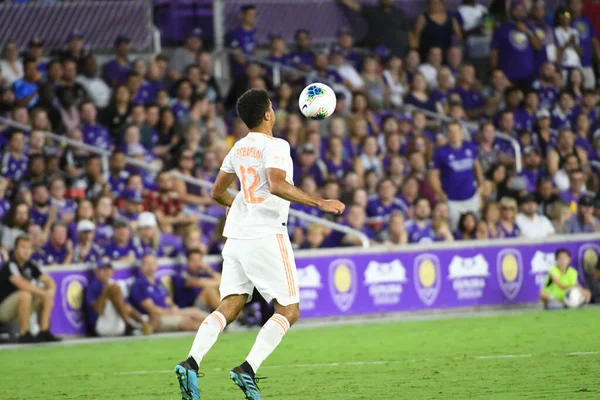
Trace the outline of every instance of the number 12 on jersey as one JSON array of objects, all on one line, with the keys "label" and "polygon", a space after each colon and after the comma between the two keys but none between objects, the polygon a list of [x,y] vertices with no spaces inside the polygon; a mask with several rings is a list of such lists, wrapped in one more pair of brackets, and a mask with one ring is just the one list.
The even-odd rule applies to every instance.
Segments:
[{"label": "number 12 on jersey", "polygon": [[[240,166],[240,173],[243,196],[246,202],[250,204],[258,204],[264,201],[264,197],[255,196],[254,192],[257,188],[259,184],[259,176],[255,168],[251,167],[246,169],[244,166]],[[250,175],[252,178],[252,182],[250,186],[248,186],[247,175]]]}]

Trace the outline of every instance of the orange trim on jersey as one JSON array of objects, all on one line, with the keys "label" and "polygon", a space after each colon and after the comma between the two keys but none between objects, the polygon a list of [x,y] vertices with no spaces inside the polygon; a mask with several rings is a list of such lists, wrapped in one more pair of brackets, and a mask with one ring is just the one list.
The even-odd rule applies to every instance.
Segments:
[{"label": "orange trim on jersey", "polygon": [[291,270],[289,267],[289,261],[287,255],[287,250],[283,238],[283,234],[276,234],[284,267],[285,275],[286,273],[286,278],[288,285],[288,292],[290,296],[294,296],[294,291],[292,283],[293,283],[293,277],[291,274]]},{"label": "orange trim on jersey", "polygon": [[281,328],[282,328],[284,333],[287,332],[287,324],[285,324],[282,320],[281,322],[281,318],[276,318],[278,317],[274,316],[270,318],[272,320],[278,324],[279,324]]}]

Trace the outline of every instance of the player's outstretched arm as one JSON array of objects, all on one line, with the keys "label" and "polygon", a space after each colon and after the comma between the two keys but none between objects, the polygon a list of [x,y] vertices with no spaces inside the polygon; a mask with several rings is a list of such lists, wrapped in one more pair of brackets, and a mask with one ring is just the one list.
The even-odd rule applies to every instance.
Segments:
[{"label": "player's outstretched arm", "polygon": [[345,208],[344,204],[337,200],[325,200],[309,194],[289,183],[285,180],[286,176],[286,172],[283,170],[275,168],[267,168],[266,173],[267,181],[270,193],[289,201],[315,207],[317,207],[323,211],[332,213],[336,215],[341,215]]},{"label": "player's outstretched arm", "polygon": [[236,178],[236,173],[228,173],[220,170],[211,191],[211,196],[220,204],[229,208],[233,204],[234,197],[229,194],[228,189]]}]

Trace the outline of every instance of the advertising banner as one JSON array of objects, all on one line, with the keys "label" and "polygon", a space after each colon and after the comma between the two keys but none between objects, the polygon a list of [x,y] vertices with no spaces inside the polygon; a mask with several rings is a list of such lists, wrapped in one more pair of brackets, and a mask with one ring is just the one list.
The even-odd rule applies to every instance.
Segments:
[{"label": "advertising banner", "polygon": [[[548,269],[554,266],[554,253],[560,246],[568,249],[573,257],[572,266],[578,269],[581,282],[583,274],[582,261],[587,252],[600,253],[600,238],[563,241],[554,240],[543,243],[524,243],[513,240],[504,245],[474,246],[467,247],[464,242],[455,247],[430,245],[426,248],[417,245],[414,249],[406,247],[398,251],[377,249],[345,249],[336,255],[327,255],[325,250],[314,252],[297,252],[296,259],[300,291],[300,304],[303,318],[323,317],[465,307],[488,306],[537,302],[540,289],[545,280]],[[57,284],[57,297],[52,317],[52,329],[59,334],[84,334],[85,287],[92,276],[92,270],[63,267],[48,269]],[[158,272],[158,278],[172,292],[170,276],[180,268],[177,260],[162,259]],[[138,273],[134,267],[116,267],[114,276],[126,290]],[[212,257],[207,262],[217,264],[220,259]]]}]

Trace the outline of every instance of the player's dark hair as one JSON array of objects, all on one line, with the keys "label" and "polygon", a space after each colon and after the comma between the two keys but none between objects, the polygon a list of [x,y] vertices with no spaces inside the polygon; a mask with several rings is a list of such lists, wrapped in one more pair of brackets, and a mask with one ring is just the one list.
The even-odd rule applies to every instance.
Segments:
[{"label": "player's dark hair", "polygon": [[571,257],[571,255],[569,251],[565,248],[560,248],[556,250],[555,254],[555,258],[556,260],[559,256],[559,255],[564,253],[565,254],[570,257]]},{"label": "player's dark hair", "polygon": [[250,89],[240,96],[237,102],[236,107],[237,114],[250,130],[259,126],[262,122],[264,118],[264,114],[269,110],[270,103],[267,91],[262,89]]}]

